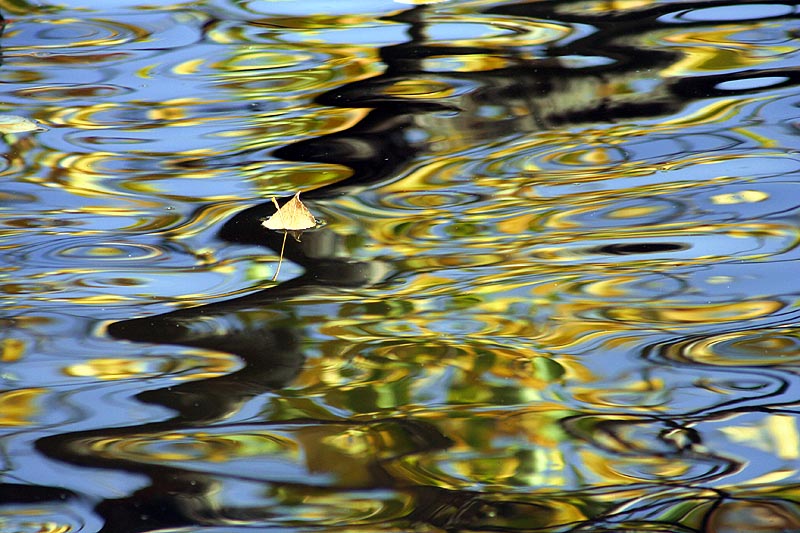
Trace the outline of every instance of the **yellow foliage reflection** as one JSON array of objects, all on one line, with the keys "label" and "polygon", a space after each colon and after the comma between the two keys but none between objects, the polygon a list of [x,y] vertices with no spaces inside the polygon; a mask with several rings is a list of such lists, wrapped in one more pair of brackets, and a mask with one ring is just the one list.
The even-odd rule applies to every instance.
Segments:
[{"label": "yellow foliage reflection", "polygon": [[122,359],[112,358],[99,358],[65,367],[63,371],[66,375],[76,377],[91,377],[102,380],[117,380],[169,374],[174,374],[176,380],[188,380],[207,379],[230,373],[239,368],[242,364],[236,356],[220,352],[202,351],[190,351],[183,354],[180,359],[166,358],[161,359],[153,358]]},{"label": "yellow foliage reflection", "polygon": [[32,424],[40,409],[37,401],[46,394],[47,390],[43,388],[31,388],[27,389],[13,390],[4,392],[0,392],[0,426],[23,426]]}]

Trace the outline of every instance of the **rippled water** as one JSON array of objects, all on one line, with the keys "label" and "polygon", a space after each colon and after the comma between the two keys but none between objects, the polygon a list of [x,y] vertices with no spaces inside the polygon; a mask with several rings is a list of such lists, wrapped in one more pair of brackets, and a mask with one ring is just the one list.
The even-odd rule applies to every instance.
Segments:
[{"label": "rippled water", "polygon": [[[210,0],[180,4],[70,0],[56,4],[4,0],[0,112],[36,119],[47,131],[4,134],[0,173],[0,382],[0,530],[12,532],[303,531],[787,532],[800,530],[798,231],[800,219],[800,43],[798,2],[670,1],[460,1],[433,3]],[[274,282],[284,235],[260,224],[297,190],[323,226],[286,241],[281,271]]]}]

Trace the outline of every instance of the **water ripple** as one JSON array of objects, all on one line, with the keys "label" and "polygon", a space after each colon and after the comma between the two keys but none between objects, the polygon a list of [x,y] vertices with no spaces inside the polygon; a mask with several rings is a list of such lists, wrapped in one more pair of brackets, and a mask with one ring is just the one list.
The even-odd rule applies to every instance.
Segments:
[{"label": "water ripple", "polygon": [[8,28],[4,45],[4,51],[40,54],[46,58],[49,50],[57,49],[59,54],[69,51],[81,52],[88,48],[100,51],[113,46],[123,49],[161,49],[167,47],[182,47],[196,42],[200,38],[199,27],[206,19],[206,15],[188,11],[176,14],[163,13],[130,15],[126,21],[104,18],[48,17],[16,18]]},{"label": "water ripple", "polygon": [[[396,2],[211,2],[147,7],[123,0],[102,14],[83,0],[6,19],[2,72],[4,111],[37,119],[50,131],[3,137],[0,293],[2,305],[0,421],[8,428],[5,470],[28,483],[44,485],[55,475],[94,508],[41,501],[4,507],[27,515],[27,523],[0,516],[13,530],[192,529],[294,528],[590,531],[691,531],[765,525],[763,515],[790,531],[798,522],[787,497],[798,474],[797,335],[799,281],[787,274],[798,259],[797,53],[796,8],[785,4],[681,3],[609,2],[460,2],[410,8]],[[272,282],[278,250],[260,225],[274,195],[295,190],[317,195],[309,207],[329,224],[287,245],[282,282]]]},{"label": "water ripple", "polygon": [[660,355],[672,361],[679,362],[697,363],[707,365],[738,367],[743,365],[758,367],[762,366],[769,367],[795,364],[800,356],[800,336],[794,327],[770,328],[738,331],[705,337],[685,339],[666,346],[660,351]]},{"label": "water ripple", "polygon": [[0,511],[0,522],[5,530],[19,533],[65,533],[71,531],[96,530],[102,527],[102,523],[92,512],[88,506],[80,505],[74,502],[66,503],[45,503],[24,505],[20,504],[6,504]]},{"label": "water ripple", "polygon": [[659,20],[670,23],[701,22],[706,23],[760,20],[783,17],[795,13],[795,9],[791,6],[777,3],[773,4],[748,4],[742,5],[729,5],[695,8],[677,12],[661,17]]},{"label": "water ripple", "polygon": [[69,237],[52,239],[35,245],[29,245],[12,253],[7,256],[10,263],[55,267],[62,267],[66,265],[72,265],[76,267],[87,266],[119,265],[126,262],[134,262],[141,266],[152,264],[163,261],[167,251],[157,246],[141,243],[118,241],[109,241],[86,238]]}]

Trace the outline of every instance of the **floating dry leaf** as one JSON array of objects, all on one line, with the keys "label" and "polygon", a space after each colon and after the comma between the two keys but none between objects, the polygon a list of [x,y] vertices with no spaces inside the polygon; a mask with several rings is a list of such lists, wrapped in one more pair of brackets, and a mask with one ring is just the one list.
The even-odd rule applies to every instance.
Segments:
[{"label": "floating dry leaf", "polygon": [[298,192],[281,208],[273,196],[272,201],[276,208],[276,213],[262,223],[265,228],[273,230],[280,230],[284,231],[284,237],[280,252],[278,266],[273,277],[274,282],[278,277],[282,263],[283,255],[287,235],[290,231],[299,242],[299,234],[304,230],[313,228],[317,225],[317,221],[307,208],[299,199],[300,192]]},{"label": "floating dry leaf", "polygon": [[0,115],[0,134],[17,133],[32,131],[47,131],[47,129],[33,121],[24,117],[15,115]]},{"label": "floating dry leaf", "polygon": [[[304,230],[314,228],[317,224],[316,220],[299,198],[299,192],[283,206],[278,208],[277,212],[268,219],[263,222],[263,226],[268,229],[274,230],[293,231]],[[277,202],[273,199],[273,201],[277,207]]]}]

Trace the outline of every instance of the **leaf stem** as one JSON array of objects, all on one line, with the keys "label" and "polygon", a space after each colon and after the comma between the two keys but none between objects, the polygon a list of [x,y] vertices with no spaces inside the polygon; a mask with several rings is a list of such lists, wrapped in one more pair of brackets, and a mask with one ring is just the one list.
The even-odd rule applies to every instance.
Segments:
[{"label": "leaf stem", "polygon": [[279,274],[281,268],[284,250],[285,245],[287,237],[287,231],[284,231],[284,237],[283,239],[279,257],[279,262],[275,273],[272,279],[272,281],[276,281]]}]

